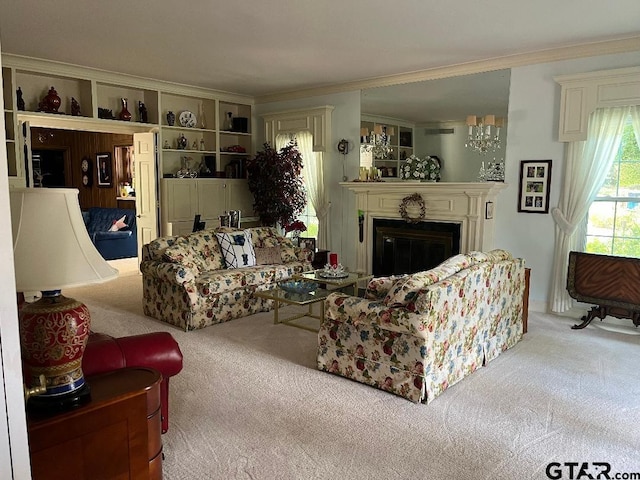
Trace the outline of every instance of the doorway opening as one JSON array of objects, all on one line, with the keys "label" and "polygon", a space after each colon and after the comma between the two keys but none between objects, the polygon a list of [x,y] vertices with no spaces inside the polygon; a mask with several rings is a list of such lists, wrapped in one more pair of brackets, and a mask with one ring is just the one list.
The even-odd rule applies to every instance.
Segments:
[{"label": "doorway opening", "polygon": [[65,150],[53,149],[48,149],[44,150],[32,150],[33,180],[34,187],[66,187],[65,174]]}]

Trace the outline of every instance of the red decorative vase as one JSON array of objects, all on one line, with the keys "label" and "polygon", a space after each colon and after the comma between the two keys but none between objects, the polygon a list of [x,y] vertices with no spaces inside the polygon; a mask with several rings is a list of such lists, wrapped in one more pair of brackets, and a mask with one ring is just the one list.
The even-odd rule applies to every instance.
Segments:
[{"label": "red decorative vase", "polygon": [[128,111],[127,106],[127,101],[126,97],[121,99],[122,105],[122,109],[119,115],[120,120],[126,121],[130,121],[132,117],[132,114]]},{"label": "red decorative vase", "polygon": [[52,86],[49,91],[45,99],[48,106],[50,112],[57,112],[61,104],[61,100],[56,91],[54,87]]},{"label": "red decorative vase", "polygon": [[54,113],[57,113],[59,108],[61,104],[61,100],[56,91],[54,87],[52,86],[46,95],[39,104],[38,111]]},{"label": "red decorative vase", "polygon": [[61,408],[79,403],[89,394],[81,367],[82,359],[90,331],[90,314],[88,308],[80,302],[63,296],[59,291],[43,292],[43,298],[32,304],[25,303],[20,313],[20,331],[22,358],[29,374],[31,387],[40,385],[39,376],[44,375],[46,382],[46,393],[32,397],[28,400],[40,407],[56,407]]}]

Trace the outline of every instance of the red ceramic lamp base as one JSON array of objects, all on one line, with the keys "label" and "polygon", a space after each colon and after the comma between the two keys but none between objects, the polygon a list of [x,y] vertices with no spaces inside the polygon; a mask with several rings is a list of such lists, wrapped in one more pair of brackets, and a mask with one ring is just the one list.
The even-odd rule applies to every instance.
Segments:
[{"label": "red ceramic lamp base", "polygon": [[29,404],[36,408],[62,409],[80,404],[88,399],[89,391],[81,368],[82,360],[90,329],[90,316],[87,306],[73,299],[64,297],[59,291],[43,292],[43,298],[32,304],[24,304],[20,314],[20,332],[23,361],[28,372],[30,380],[30,388],[39,385],[39,375],[44,375],[46,382],[46,393],[29,398]]}]

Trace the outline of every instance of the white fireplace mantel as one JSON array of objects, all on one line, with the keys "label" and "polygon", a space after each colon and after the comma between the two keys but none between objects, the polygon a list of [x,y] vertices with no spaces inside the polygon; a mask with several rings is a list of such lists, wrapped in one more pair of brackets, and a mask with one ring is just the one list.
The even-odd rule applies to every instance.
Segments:
[{"label": "white fireplace mantel", "polygon": [[460,249],[461,253],[477,250],[484,251],[494,248],[493,243],[494,220],[493,213],[498,193],[508,186],[504,183],[492,182],[476,182],[464,183],[442,182],[435,183],[423,182],[406,182],[341,182],[341,186],[355,193],[357,214],[361,211],[364,216],[364,234],[362,243],[356,236],[356,270],[362,272],[371,273],[373,249],[373,218],[402,219],[399,208],[404,198],[415,193],[421,195],[426,207],[425,221],[459,223],[461,228]]}]

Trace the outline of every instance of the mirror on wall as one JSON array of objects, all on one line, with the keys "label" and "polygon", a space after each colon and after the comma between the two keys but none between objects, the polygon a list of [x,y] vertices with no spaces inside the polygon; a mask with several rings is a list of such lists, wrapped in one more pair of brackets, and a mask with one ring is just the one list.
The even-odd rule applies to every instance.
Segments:
[{"label": "mirror on wall", "polygon": [[[441,181],[456,182],[476,182],[482,162],[505,161],[507,121],[510,79],[510,69],[489,72],[361,90],[361,112],[362,126],[376,123],[396,126],[394,131],[399,128],[414,128],[410,149],[416,156],[437,155],[442,162]],[[504,122],[500,132],[500,148],[495,152],[479,153],[465,146],[469,131],[466,121],[468,115],[475,115],[478,119],[487,115],[493,115]],[[389,167],[394,161],[401,162],[401,158],[374,160],[377,167]]]}]

